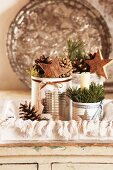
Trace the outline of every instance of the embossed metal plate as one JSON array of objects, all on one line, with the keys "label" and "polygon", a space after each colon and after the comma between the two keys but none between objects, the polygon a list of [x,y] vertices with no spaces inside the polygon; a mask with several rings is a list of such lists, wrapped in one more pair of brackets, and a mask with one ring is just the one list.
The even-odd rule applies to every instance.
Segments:
[{"label": "embossed metal plate", "polygon": [[13,21],[10,26],[8,34],[7,43],[8,55],[11,65],[13,69],[21,80],[30,88],[30,77],[26,71],[33,64],[33,60],[39,56],[43,54],[53,56],[61,54],[66,47],[66,42],[68,38],[76,39],[81,38],[85,42],[86,46],[86,51],[95,52],[98,48],[102,49],[103,56],[107,58],[109,55],[111,47],[110,36],[109,30],[106,23],[102,17],[97,10],[92,7],[87,1],[73,0],[32,0],[27,5],[22,8]]}]

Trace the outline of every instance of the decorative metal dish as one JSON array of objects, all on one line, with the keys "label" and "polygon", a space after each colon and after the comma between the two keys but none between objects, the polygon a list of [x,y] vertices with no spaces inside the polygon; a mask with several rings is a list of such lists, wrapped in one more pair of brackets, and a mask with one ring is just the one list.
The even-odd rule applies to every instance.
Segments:
[{"label": "decorative metal dish", "polygon": [[99,48],[101,49],[104,57],[107,58],[109,55],[111,48],[110,35],[109,30],[106,23],[98,11],[93,7],[86,1],[74,0],[32,0],[25,6],[21,9],[11,24],[9,30],[7,40],[7,46],[8,56],[12,67],[22,82],[23,81],[30,88],[30,77],[26,71],[30,68],[33,63],[34,59],[43,54],[52,56],[59,55],[65,50],[66,46],[67,39],[71,38],[76,39],[81,38],[86,45],[86,50],[91,52],[95,52]]}]

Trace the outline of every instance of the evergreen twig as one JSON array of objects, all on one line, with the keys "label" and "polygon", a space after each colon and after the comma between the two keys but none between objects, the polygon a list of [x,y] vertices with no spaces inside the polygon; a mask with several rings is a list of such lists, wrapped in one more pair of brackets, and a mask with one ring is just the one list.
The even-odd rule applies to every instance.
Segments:
[{"label": "evergreen twig", "polygon": [[70,39],[67,41],[68,53],[69,57],[72,62],[76,59],[78,60],[83,59],[88,59],[89,58],[88,54],[87,56],[84,48],[84,44],[82,40],[75,40],[75,41]]},{"label": "evergreen twig", "polygon": [[85,50],[85,46],[82,40],[75,40],[75,41],[70,39],[67,41],[68,55],[72,63],[73,68],[73,72],[79,72],[77,73],[85,72],[89,72],[90,70],[90,68],[88,64],[86,63],[85,62],[86,59],[91,59],[91,55],[90,54],[86,54]]},{"label": "evergreen twig", "polygon": [[85,89],[77,88],[68,88],[67,91],[67,95],[71,100],[75,102],[88,103],[94,103],[99,102],[103,100],[105,95],[104,91],[104,87],[101,85],[97,84],[97,86],[93,81],[89,87],[89,89],[83,88]]}]

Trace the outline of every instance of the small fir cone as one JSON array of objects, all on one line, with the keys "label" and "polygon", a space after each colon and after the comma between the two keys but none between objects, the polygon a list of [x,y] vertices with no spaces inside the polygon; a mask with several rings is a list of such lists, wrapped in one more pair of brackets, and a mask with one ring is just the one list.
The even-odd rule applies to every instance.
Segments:
[{"label": "small fir cone", "polygon": [[45,118],[42,118],[41,114],[37,115],[36,113],[38,112],[35,110],[35,106],[33,106],[32,108],[31,103],[30,101],[28,105],[27,101],[25,101],[25,104],[21,104],[20,102],[19,113],[20,118],[22,118],[24,120],[28,120],[29,119],[33,121],[35,120],[39,121],[44,120],[49,120]]},{"label": "small fir cone", "polygon": [[78,60],[76,58],[72,64],[73,66],[73,72],[77,72],[80,73],[85,72],[89,72],[90,70],[90,68],[88,64],[86,62],[85,64],[85,59],[82,59]]},{"label": "small fir cone", "polygon": [[90,72],[90,66],[84,61],[87,60],[90,59],[88,60],[94,59],[95,55],[96,55],[96,53],[92,54],[90,53],[89,52],[88,57],[86,60],[86,58],[76,59],[72,62],[73,70],[73,72],[78,72],[79,73],[86,72]]},{"label": "small fir cone", "polygon": [[52,60],[49,56],[42,55],[42,57],[41,55],[39,59],[38,57],[35,61],[35,64],[42,63],[49,64],[53,61]]},{"label": "small fir cone", "polygon": [[66,70],[67,68],[67,72],[64,74],[60,75],[60,78],[63,77],[61,78],[66,77],[70,77],[68,76],[72,75],[73,71],[72,63],[71,63],[70,59],[66,56],[64,57],[60,60],[60,66],[65,68]]},{"label": "small fir cone", "polygon": [[[36,75],[38,77],[45,77],[44,74],[44,70],[39,66],[39,62],[40,63],[50,64],[52,61],[52,59],[48,56],[43,55],[41,56],[35,60],[35,64],[33,65],[33,69],[32,70],[35,74],[32,75]],[[38,72],[38,76],[37,74]]]}]

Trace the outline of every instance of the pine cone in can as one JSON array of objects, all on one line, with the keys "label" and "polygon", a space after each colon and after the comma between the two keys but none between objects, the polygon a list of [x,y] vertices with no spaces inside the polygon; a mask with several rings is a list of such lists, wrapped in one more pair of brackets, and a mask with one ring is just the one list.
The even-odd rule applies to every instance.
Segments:
[{"label": "pine cone in can", "polygon": [[66,68],[67,70],[68,71],[64,74],[60,75],[60,77],[69,77],[71,74],[72,76],[73,70],[72,64],[68,56],[64,56],[66,57],[62,57],[60,61],[60,66]]}]

